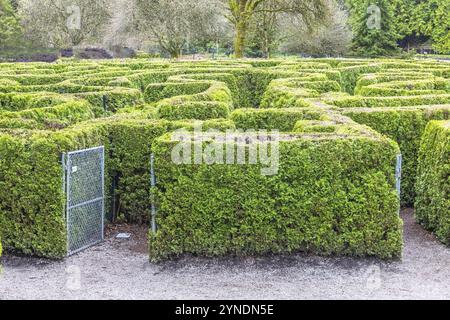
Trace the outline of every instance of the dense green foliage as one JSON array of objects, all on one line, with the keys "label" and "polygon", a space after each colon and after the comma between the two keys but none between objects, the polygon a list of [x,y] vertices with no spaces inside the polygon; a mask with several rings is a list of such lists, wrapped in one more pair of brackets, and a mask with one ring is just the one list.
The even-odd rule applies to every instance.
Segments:
[{"label": "dense green foliage", "polygon": [[[354,35],[353,42],[353,46],[352,50],[359,56],[386,56],[398,53],[397,41],[399,38],[396,28],[394,6],[391,0],[367,0],[361,1],[357,1],[348,1],[351,5],[351,23]],[[371,8],[378,8],[376,10]]]},{"label": "dense green foliage", "polygon": [[21,28],[20,23],[17,17],[11,4],[10,0],[0,0],[0,50],[13,46],[17,46],[17,43],[20,39],[21,33]]},{"label": "dense green foliage", "polygon": [[433,121],[427,127],[421,143],[419,155],[419,163],[417,187],[416,210],[416,216],[418,221],[428,229],[434,231],[439,239],[446,244],[450,246],[450,179],[450,121],[442,122]]},{"label": "dense green foliage", "polygon": [[437,52],[446,53],[450,52],[450,43],[449,32],[450,24],[450,1],[446,0],[429,0],[425,1],[409,0],[395,0],[394,3],[396,7],[396,27],[402,38],[402,42],[408,46],[420,43],[427,39],[433,40],[433,47]]},{"label": "dense green foliage", "polygon": [[393,163],[398,150],[395,144],[387,140],[361,139],[344,140],[332,137],[320,141],[304,140],[299,136],[280,143],[280,171],[277,175],[269,177],[261,175],[261,165],[176,165],[170,161],[173,145],[168,136],[164,136],[154,146],[160,189],[165,191],[160,194],[158,219],[159,231],[150,238],[150,255],[153,261],[184,253],[189,253],[209,256],[224,255],[246,255],[293,252],[299,250],[322,254],[373,255],[384,258],[400,257],[402,247],[401,221],[398,215],[399,204],[397,195],[393,189]]},{"label": "dense green foliage", "polygon": [[[430,40],[435,51],[441,53],[450,53],[450,40],[449,36],[450,22],[450,0],[428,0],[424,1],[410,0],[374,1],[346,0],[350,13],[350,23],[354,31],[353,48],[355,53],[364,56],[374,56],[390,54],[398,52],[399,44],[403,49],[408,51],[425,43]],[[381,29],[377,30],[371,29],[367,27],[367,23],[374,12],[368,13],[368,9],[370,5],[377,5],[381,10]]]},{"label": "dense green foliage", "polygon": [[0,164],[0,171],[2,175],[0,183],[0,223],[3,242],[6,248],[13,249],[23,253],[55,258],[64,256],[66,252],[66,236],[64,216],[64,196],[62,186],[61,152],[79,149],[103,143],[101,130],[97,129],[93,130],[73,130],[57,132],[17,131],[13,133],[3,129],[0,135],[0,155],[2,160]]},{"label": "dense green foliage", "polygon": [[[156,260],[184,253],[211,255],[306,251],[322,254],[367,255],[389,258],[401,256],[401,221],[398,214],[400,202],[395,190],[395,160],[400,151],[404,158],[402,204],[414,204],[420,139],[429,121],[449,119],[450,110],[449,65],[431,61],[309,59],[173,62],[134,59],[119,61],[63,61],[53,64],[0,64],[0,231],[5,249],[52,258],[65,256],[67,247],[61,153],[101,145],[106,147],[107,217],[138,223],[149,223],[151,203],[154,199],[158,207],[158,234],[150,234],[151,257]],[[285,139],[280,142],[280,164],[278,174],[267,176],[260,175],[261,164],[176,166],[169,158],[173,144],[169,139],[172,132],[182,128],[187,132],[224,131],[231,129],[279,131]],[[157,189],[149,188],[151,152],[156,155]]]},{"label": "dense green foliage", "polygon": [[311,120],[320,119],[321,113],[320,111],[314,109],[296,108],[281,109],[277,108],[275,109],[238,109],[232,113],[231,118],[233,120],[237,127],[245,130],[256,129],[278,130],[282,132],[292,132],[298,121],[303,120]]},{"label": "dense green foliage", "polygon": [[448,106],[433,108],[399,108],[393,109],[383,108],[361,109],[355,108],[346,110],[344,114],[361,124],[365,124],[386,135],[399,143],[404,158],[403,165],[402,194],[402,204],[406,206],[413,206],[415,197],[415,186],[417,167],[417,163],[420,141],[423,133],[428,122],[433,119],[448,119]]}]

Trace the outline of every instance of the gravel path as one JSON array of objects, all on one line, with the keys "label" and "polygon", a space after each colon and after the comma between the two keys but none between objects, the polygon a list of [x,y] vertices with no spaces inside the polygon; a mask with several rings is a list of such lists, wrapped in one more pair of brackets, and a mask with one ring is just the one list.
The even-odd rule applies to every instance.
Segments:
[{"label": "gravel path", "polygon": [[411,210],[402,212],[405,223],[405,247],[403,261],[385,262],[374,259],[326,258],[299,254],[291,256],[239,259],[212,259],[190,258],[158,265],[148,263],[143,244],[142,231],[134,231],[133,240],[117,240],[112,237],[104,243],[60,262],[9,256],[2,258],[3,271],[0,277],[0,299],[425,299],[450,299],[450,250],[436,241],[434,237],[414,223]]}]

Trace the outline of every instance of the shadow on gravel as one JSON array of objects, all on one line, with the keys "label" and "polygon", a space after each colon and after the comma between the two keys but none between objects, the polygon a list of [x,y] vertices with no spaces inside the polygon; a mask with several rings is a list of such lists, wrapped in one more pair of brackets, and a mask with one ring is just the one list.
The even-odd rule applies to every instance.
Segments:
[{"label": "shadow on gravel", "polygon": [[[350,270],[354,268],[359,268],[371,265],[375,263],[387,267],[391,267],[402,264],[399,260],[386,261],[375,258],[359,258],[336,256],[325,257],[300,253],[289,255],[268,255],[260,257],[233,257],[205,258],[186,255],[180,258],[156,264],[148,263],[148,266],[158,267],[166,271],[175,271],[190,267],[221,267],[226,266],[230,268],[254,268],[271,270],[275,268],[280,270],[295,267],[300,263],[307,264],[311,267],[327,265]],[[91,251],[101,252],[107,250],[113,250],[128,251],[133,254],[147,255],[147,239],[148,227],[135,225],[119,224],[106,227],[106,239],[104,243],[86,250],[85,253]],[[421,251],[420,246],[425,244],[434,245],[443,250],[450,250],[438,242],[434,235],[424,229],[414,221],[414,213],[412,209],[404,209],[401,214],[405,224],[404,232],[405,244],[405,253],[409,254],[413,250]],[[2,260],[3,265],[9,267],[44,267],[56,263],[61,263],[65,260],[51,260],[26,256],[18,254],[10,254],[6,253]],[[120,233],[130,233],[130,239],[120,240],[115,237]]]},{"label": "shadow on gravel", "polygon": [[[148,263],[146,226],[117,225],[107,228],[107,240],[101,244],[60,261],[52,261],[43,259],[6,255],[2,261],[4,273],[0,275],[0,299],[190,299],[395,299],[450,298],[450,249],[439,243],[434,236],[415,223],[412,210],[403,210],[405,246],[402,261],[383,261],[375,258],[323,257],[299,253],[290,255],[276,255],[261,257],[204,258],[188,256],[159,264]],[[81,289],[77,291],[68,291],[66,282],[71,275],[67,270],[73,267],[80,269]],[[125,240],[116,238],[117,233],[129,233],[131,237]]]}]

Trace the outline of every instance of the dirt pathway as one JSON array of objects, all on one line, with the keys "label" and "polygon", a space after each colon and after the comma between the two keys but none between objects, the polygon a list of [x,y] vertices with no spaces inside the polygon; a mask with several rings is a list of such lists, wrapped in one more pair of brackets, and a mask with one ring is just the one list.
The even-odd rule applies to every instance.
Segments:
[{"label": "dirt pathway", "polygon": [[158,265],[148,264],[145,249],[145,229],[120,227],[111,231],[111,235],[123,230],[134,233],[132,240],[117,240],[112,237],[102,244],[60,262],[8,256],[2,258],[3,271],[0,277],[0,299],[423,299],[450,299],[450,250],[436,241],[434,237],[415,224],[411,211],[407,210],[402,213],[405,223],[405,247],[403,261],[385,262],[374,259],[326,258],[299,254],[291,256],[239,259],[212,259],[190,258]]}]

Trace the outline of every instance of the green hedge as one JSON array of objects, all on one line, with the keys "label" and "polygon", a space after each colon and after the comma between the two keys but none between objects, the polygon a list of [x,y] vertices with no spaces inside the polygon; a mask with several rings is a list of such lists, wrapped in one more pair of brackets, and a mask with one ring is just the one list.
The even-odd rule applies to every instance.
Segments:
[{"label": "green hedge", "polygon": [[20,83],[14,80],[8,79],[0,79],[0,86],[16,86],[20,85]]},{"label": "green hedge", "polygon": [[158,212],[157,221],[159,228],[156,234],[149,234],[150,257],[153,262],[187,253],[205,256],[246,255],[303,251],[325,255],[335,254],[361,256],[369,255],[384,258],[400,257],[402,249],[402,224],[399,214],[399,201],[395,190],[394,171],[396,156],[399,152],[397,145],[385,139],[324,137],[320,139],[289,135],[280,144],[280,163],[278,175],[272,176],[261,176],[262,165],[176,165],[171,160],[172,149],[178,144],[171,141],[171,134],[156,140],[153,150],[156,155],[155,163],[158,180]]},{"label": "green hedge", "polygon": [[348,66],[342,67],[338,69],[341,73],[341,85],[344,91],[350,94],[354,94],[355,88],[360,77],[365,74],[381,71],[381,66],[378,64],[366,64],[362,65],[358,65]]},{"label": "green hedge", "polygon": [[88,101],[99,110],[102,110],[102,112],[114,113],[123,108],[141,105],[144,101],[142,95],[140,91],[136,89],[122,88],[116,88],[109,91],[100,91],[96,92],[80,93],[74,95],[76,96],[85,99]]},{"label": "green hedge", "polygon": [[202,120],[222,118],[228,118],[230,112],[230,108],[228,104],[222,102],[206,101],[201,101],[197,102],[188,102],[180,104],[161,103],[157,105],[158,109],[158,116],[163,119],[171,120],[194,119]]},{"label": "green hedge", "polygon": [[293,131],[294,127],[299,120],[316,120],[320,119],[323,113],[316,109],[296,108],[290,108],[286,109],[237,109],[231,114],[231,118],[238,128],[246,130],[255,129],[277,130],[281,132],[289,132]]},{"label": "green hedge", "polygon": [[[107,135],[107,139],[110,143],[109,158],[107,165],[109,184],[113,188],[107,211],[117,217],[132,223],[148,223],[150,216],[150,187],[149,189],[151,147],[155,139],[169,131],[181,128],[192,130],[197,126],[202,126],[203,130],[216,129],[220,130],[233,129],[235,124],[225,120],[193,121],[173,121],[145,119],[129,119],[121,115],[115,117],[95,120],[88,123],[88,127],[94,127],[99,126],[105,128]],[[86,124],[80,124],[74,128],[84,128]]]},{"label": "green hedge", "polygon": [[[16,127],[16,119],[23,123],[23,128],[44,129],[61,129],[73,124],[91,119],[95,117],[95,109],[91,104],[86,101],[73,101],[50,107],[30,109],[14,112],[0,112],[0,128],[12,128]],[[35,124],[30,128],[31,123]],[[29,125],[25,124],[28,122]]]},{"label": "green hedge", "polygon": [[230,90],[233,98],[234,105],[239,106],[241,105],[240,98],[240,94],[241,90],[238,86],[236,77],[231,73],[226,73],[223,71],[233,71],[231,70],[223,69],[219,69],[218,72],[212,73],[197,73],[191,74],[191,73],[183,75],[173,76],[169,78],[169,81],[178,81],[182,82],[190,79],[193,80],[198,80],[217,81],[225,83]]},{"label": "green hedge", "polygon": [[214,130],[215,131],[225,132],[228,130],[236,130],[236,124],[232,120],[228,119],[212,119],[203,121],[199,121],[194,119],[186,120],[171,121],[171,131],[180,129],[184,129],[193,132],[191,131],[197,130],[201,131],[200,128],[204,131]]},{"label": "green hedge", "polygon": [[128,222],[145,223],[149,221],[150,213],[150,189],[149,185],[150,179],[150,163],[151,147],[153,142],[156,138],[169,131],[169,122],[165,121],[145,120],[120,120],[108,124],[110,134],[111,150],[110,174],[115,182],[115,194],[114,209],[115,215],[124,217]]},{"label": "green hedge", "polygon": [[436,93],[446,94],[450,92],[450,81],[442,78],[433,78],[431,79],[410,80],[404,81],[394,81],[385,83],[375,84],[364,86],[356,90],[355,94],[363,96],[406,96],[431,94]]},{"label": "green hedge", "polygon": [[321,96],[318,91],[311,89],[299,88],[293,87],[291,80],[282,79],[280,80],[274,80],[268,87],[262,99],[260,107],[263,108],[309,108],[313,106],[311,102],[307,98],[313,98]]},{"label": "green hedge", "polygon": [[317,121],[305,120],[301,120],[296,123],[293,131],[295,132],[304,133],[335,133],[337,128],[337,126],[335,122],[329,121]]},{"label": "green hedge", "polygon": [[67,130],[59,132],[35,131],[8,131],[2,130],[0,134],[0,171],[0,227],[4,247],[9,250],[31,255],[42,256],[50,258],[60,258],[65,256],[67,252],[67,243],[64,213],[65,199],[62,186],[63,180],[63,173],[60,153],[105,144],[105,132],[98,127],[80,130]]},{"label": "green hedge", "polygon": [[298,73],[293,71],[288,72],[286,71],[281,71],[266,69],[259,70],[257,69],[251,70],[237,70],[232,72],[235,75],[240,94],[239,103],[237,108],[257,108],[260,106],[262,98],[272,80],[279,78],[288,78],[298,76]]},{"label": "green hedge", "polygon": [[47,93],[43,92],[41,93],[0,93],[0,110],[17,111],[28,109],[38,108],[49,107],[66,102],[73,100],[73,98],[68,97],[54,93]]},{"label": "green hedge", "polygon": [[433,73],[417,72],[404,72],[400,71],[398,72],[386,72],[366,75],[359,78],[356,85],[355,92],[359,92],[359,90],[363,87],[375,84],[396,81],[405,81],[425,79],[433,78]]},{"label": "green hedge", "polygon": [[417,108],[381,108],[365,109],[357,108],[344,110],[343,114],[351,118],[358,123],[366,125],[398,142],[403,155],[402,196],[402,204],[405,206],[410,206],[414,204],[415,194],[415,183],[417,175],[417,161],[420,143],[421,138],[426,126],[430,120],[435,120],[448,119],[449,115],[449,106],[437,106],[434,108],[429,107]]},{"label": "green hedge", "polygon": [[433,94],[431,95],[410,96],[390,97],[373,97],[351,96],[347,96],[325,99],[326,102],[341,108],[370,108],[393,107],[416,106],[427,105],[450,104],[450,94],[445,94],[441,95]]},{"label": "green hedge", "polygon": [[417,221],[426,227],[427,229],[432,230],[443,243],[450,245],[450,144],[450,121],[443,122],[431,121],[426,129],[421,144],[419,155],[417,190],[417,196],[415,205]]},{"label": "green hedge", "polygon": [[170,83],[152,84],[148,85],[145,91],[145,100],[147,103],[152,102],[156,102],[163,99],[173,97],[175,96],[190,95],[203,92],[210,88],[210,82],[187,82],[185,83],[179,82],[177,83]]},{"label": "green hedge", "polygon": [[[155,260],[183,253],[207,255],[242,254],[303,251],[325,254],[372,255],[386,258],[399,256],[401,249],[401,229],[393,181],[395,160],[399,150],[394,142],[381,137],[374,129],[398,142],[404,155],[403,204],[413,204],[419,142],[426,125],[433,119],[448,119],[450,99],[449,88],[450,68],[444,64],[398,60],[326,59],[232,60],[179,62],[153,61],[146,59],[100,61],[77,61],[66,59],[56,63],[0,64],[0,230],[5,249],[49,257],[63,257],[65,248],[65,227],[61,212],[62,187],[56,191],[56,185],[61,185],[60,152],[100,145],[107,146],[106,179],[108,212],[112,211],[129,222],[147,223],[152,196],[149,184],[149,165],[152,148],[156,153],[161,209],[159,234],[150,238],[152,256]],[[288,136],[281,144],[282,154],[279,175],[262,178],[258,166],[175,166],[167,159],[171,145],[164,134],[182,128],[191,132],[201,127],[205,130],[252,129],[277,129]]]}]

